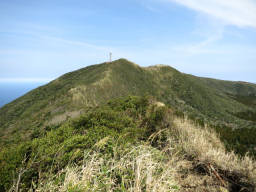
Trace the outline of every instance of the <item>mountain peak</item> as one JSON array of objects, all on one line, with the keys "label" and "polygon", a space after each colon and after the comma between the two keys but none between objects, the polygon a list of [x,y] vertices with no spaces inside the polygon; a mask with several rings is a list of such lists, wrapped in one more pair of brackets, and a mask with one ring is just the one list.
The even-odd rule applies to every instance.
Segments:
[{"label": "mountain peak", "polygon": [[131,65],[139,67],[139,65],[133,62],[128,60],[129,59],[121,58],[116,60],[115,60],[111,62],[110,63],[110,64],[121,65]]},{"label": "mountain peak", "polygon": [[[140,96],[150,95],[154,97],[159,101],[171,106],[177,110],[184,111],[197,117],[203,119],[217,119],[222,122],[224,116],[231,125],[234,119],[238,122],[237,127],[246,123],[253,127],[256,120],[254,117],[256,102],[256,85],[250,84],[227,82],[212,79],[200,78],[182,73],[171,67],[166,65],[158,65],[147,67],[142,67],[124,58],[120,59],[86,67],[66,74],[44,86],[38,88],[30,92],[16,100],[6,105],[0,109],[0,131],[5,134],[0,135],[0,144],[9,142],[9,138],[13,138],[13,133],[24,136],[24,140],[28,139],[29,135],[26,130],[26,126],[35,127],[41,129],[51,124],[56,124],[71,117],[78,116],[85,108],[103,104],[110,99],[131,95]],[[249,119],[243,115],[248,113],[252,114]]]}]

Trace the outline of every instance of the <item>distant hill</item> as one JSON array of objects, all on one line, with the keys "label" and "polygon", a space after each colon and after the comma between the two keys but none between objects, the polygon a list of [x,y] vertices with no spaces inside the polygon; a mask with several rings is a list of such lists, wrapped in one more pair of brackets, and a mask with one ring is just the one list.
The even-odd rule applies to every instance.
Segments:
[{"label": "distant hill", "polygon": [[201,124],[208,123],[215,127],[229,148],[235,147],[237,151],[244,153],[249,150],[253,151],[255,145],[256,129],[256,85],[250,83],[225,81],[198,77],[182,73],[173,68],[163,65],[159,65],[147,67],[142,67],[125,59],[120,59],[109,63],[104,63],[83,68],[79,70],[68,73],[47,84],[32,91],[12,102],[0,108],[0,130],[1,134],[0,141],[1,145],[7,145],[28,140],[42,130],[47,130],[47,127],[58,124],[70,118],[76,117],[85,112],[88,108],[100,105],[111,99],[129,95],[142,96],[148,95],[153,96],[158,100],[173,108],[178,115],[185,115]]}]

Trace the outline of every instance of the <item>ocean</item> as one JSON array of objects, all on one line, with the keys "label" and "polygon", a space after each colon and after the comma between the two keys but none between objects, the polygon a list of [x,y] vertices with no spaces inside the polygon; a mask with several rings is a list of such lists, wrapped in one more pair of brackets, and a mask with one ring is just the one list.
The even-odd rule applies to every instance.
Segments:
[{"label": "ocean", "polygon": [[0,108],[6,104],[14,100],[32,90],[40,86],[45,84],[46,83],[38,82],[0,82]]}]

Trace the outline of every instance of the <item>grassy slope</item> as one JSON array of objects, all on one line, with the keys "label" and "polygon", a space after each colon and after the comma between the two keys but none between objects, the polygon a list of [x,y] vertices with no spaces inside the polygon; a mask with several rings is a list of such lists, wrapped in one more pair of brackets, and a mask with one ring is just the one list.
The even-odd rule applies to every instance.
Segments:
[{"label": "grassy slope", "polygon": [[[245,132],[254,137],[256,133],[255,122],[255,110],[252,109],[255,105],[256,85],[239,82],[231,82],[197,77],[181,73],[173,68],[166,66],[155,66],[143,68],[124,59],[120,59],[111,63],[105,63],[91,66],[66,74],[46,85],[32,91],[20,98],[0,109],[0,128],[1,134],[0,143],[8,144],[17,143],[29,139],[37,134],[43,129],[47,129],[49,125],[58,123],[65,120],[70,117],[75,117],[86,111],[90,107],[102,104],[109,99],[129,95],[150,95],[180,111],[201,122],[205,121],[210,122],[215,125],[221,134],[225,136],[222,140],[228,140],[228,142],[236,143],[238,135],[227,139],[226,138],[226,132],[230,132],[230,128],[246,128]],[[243,151],[252,143],[246,142]]]},{"label": "grassy slope", "polygon": [[[101,191],[200,191],[236,191],[254,191],[256,178],[256,164],[248,157],[240,159],[232,153],[227,153],[223,145],[212,129],[205,127],[199,127],[184,119],[177,118],[169,108],[149,97],[145,98],[139,97],[128,97],[114,100],[104,105],[90,109],[87,113],[75,119],[66,121],[57,127],[53,127],[46,133],[42,133],[38,137],[14,147],[0,152],[0,191],[6,191],[11,188],[11,191],[17,189],[24,191],[66,191],[70,192]],[[223,181],[217,179],[213,172],[213,168],[219,174]]]}]

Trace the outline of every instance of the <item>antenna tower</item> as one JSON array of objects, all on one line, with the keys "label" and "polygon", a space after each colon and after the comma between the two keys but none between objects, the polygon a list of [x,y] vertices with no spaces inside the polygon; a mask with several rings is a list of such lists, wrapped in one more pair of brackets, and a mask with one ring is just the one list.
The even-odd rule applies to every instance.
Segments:
[{"label": "antenna tower", "polygon": [[112,52],[110,52],[109,55],[109,61],[112,62]]}]

